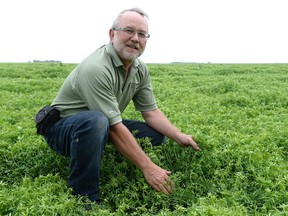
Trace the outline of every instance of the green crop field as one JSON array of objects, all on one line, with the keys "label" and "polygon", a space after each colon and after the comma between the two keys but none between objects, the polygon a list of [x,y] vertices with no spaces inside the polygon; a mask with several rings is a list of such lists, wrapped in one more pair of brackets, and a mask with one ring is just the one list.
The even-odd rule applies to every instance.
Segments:
[{"label": "green crop field", "polygon": [[[69,158],[63,158],[49,149],[42,137],[37,136],[33,119],[36,112],[43,106],[52,102],[65,78],[76,65],[71,64],[33,63],[1,63],[0,69],[0,215],[114,215],[222,215],[288,215],[288,64],[149,64],[152,79],[152,83],[159,106],[172,122],[184,132],[192,135],[202,149],[196,153],[192,148],[182,148],[172,141],[160,147],[151,147],[149,140],[139,140],[145,151],[156,163],[172,172],[171,176],[176,186],[174,193],[168,197],[153,190],[145,181],[141,171],[120,155],[112,144],[108,144],[103,157],[101,169],[101,204],[93,206],[90,211],[85,210],[83,200],[74,198],[66,183],[69,172]],[[141,119],[140,114],[135,112],[131,103],[123,114],[123,118]]]}]

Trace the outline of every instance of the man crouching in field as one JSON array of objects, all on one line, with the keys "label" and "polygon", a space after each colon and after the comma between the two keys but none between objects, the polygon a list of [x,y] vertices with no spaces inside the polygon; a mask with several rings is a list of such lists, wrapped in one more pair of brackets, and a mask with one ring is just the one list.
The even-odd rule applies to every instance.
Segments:
[{"label": "man crouching in field", "polygon": [[[157,106],[151,86],[149,73],[146,65],[137,58],[144,52],[149,35],[148,30],[148,18],[145,12],[138,8],[132,8],[121,12],[114,21],[112,27],[109,31],[110,42],[98,49],[81,62],[70,74],[64,82],[57,96],[51,106],[45,107],[36,117],[38,133],[43,135],[49,146],[58,153],[71,158],[70,167],[69,184],[75,195],[88,196],[91,201],[99,202],[100,159],[108,139],[112,141],[119,151],[123,155],[138,167],[143,173],[146,180],[155,190],[168,194],[172,193],[173,184],[169,177],[170,172],[154,164],[140,147],[135,138],[149,137],[153,146],[161,145],[164,141],[166,136],[175,141],[182,147],[191,146],[196,150],[200,149],[191,136],[183,133],[173,126]],[[145,121],[123,120],[121,114],[132,99],[136,110],[140,111]],[[134,130],[139,132],[135,135],[131,135]]]}]

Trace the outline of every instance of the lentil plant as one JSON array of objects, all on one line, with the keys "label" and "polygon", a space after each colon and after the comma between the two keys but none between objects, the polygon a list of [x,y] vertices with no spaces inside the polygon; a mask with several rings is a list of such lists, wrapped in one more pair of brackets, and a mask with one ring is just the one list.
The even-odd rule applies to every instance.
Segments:
[{"label": "lentil plant", "polygon": [[[101,169],[101,204],[93,206],[90,211],[85,210],[84,200],[73,197],[66,183],[69,172],[69,158],[63,158],[50,150],[41,137],[37,136],[33,119],[36,112],[44,105],[51,103],[65,78],[76,65],[43,63],[9,64],[1,63],[0,71],[0,215],[210,215],[288,215],[288,131],[288,64],[252,64],[248,65],[226,64],[149,64],[152,79],[152,83],[159,106],[172,122],[184,132],[192,134],[202,149],[196,153],[192,148],[182,148],[172,141],[160,147],[151,147],[149,140],[144,139],[139,141],[146,153],[158,164],[172,172],[171,176],[176,188],[173,194],[168,197],[155,191],[146,183],[142,174],[136,167],[118,153],[113,144],[108,144],[103,157]],[[123,118],[141,119],[140,114],[135,112],[132,103],[123,114]]]}]

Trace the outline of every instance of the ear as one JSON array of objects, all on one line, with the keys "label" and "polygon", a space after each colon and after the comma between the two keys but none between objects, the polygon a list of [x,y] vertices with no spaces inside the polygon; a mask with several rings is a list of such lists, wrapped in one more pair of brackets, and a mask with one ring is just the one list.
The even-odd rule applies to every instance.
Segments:
[{"label": "ear", "polygon": [[109,30],[109,34],[110,40],[111,42],[114,37],[114,33],[115,34],[112,28]]}]

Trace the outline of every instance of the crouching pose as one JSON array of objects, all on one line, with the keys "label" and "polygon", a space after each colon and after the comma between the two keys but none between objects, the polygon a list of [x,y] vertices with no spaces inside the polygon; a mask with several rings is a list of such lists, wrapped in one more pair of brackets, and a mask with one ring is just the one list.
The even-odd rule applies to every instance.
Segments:
[{"label": "crouching pose", "polygon": [[[172,193],[172,182],[169,178],[170,171],[164,169],[153,163],[140,147],[135,138],[149,137],[153,146],[161,145],[167,137],[173,140],[183,147],[191,146],[196,150],[200,149],[191,136],[183,133],[175,127],[169,121],[157,106],[151,85],[149,72],[145,64],[137,58],[144,52],[149,37],[148,18],[145,12],[138,8],[132,8],[121,12],[114,21],[109,33],[110,39],[109,43],[99,48],[80,63],[65,80],[57,96],[50,107],[57,115],[43,134],[48,145],[59,154],[71,157],[70,168],[70,173],[68,182],[75,195],[88,196],[91,201],[99,202],[100,159],[108,139],[112,141],[119,151],[123,155],[138,167],[143,173],[146,180],[155,190],[168,194]],[[126,120],[121,118],[121,114],[132,99],[136,110],[140,111],[145,121]],[[136,135],[131,133],[137,129]]]}]

